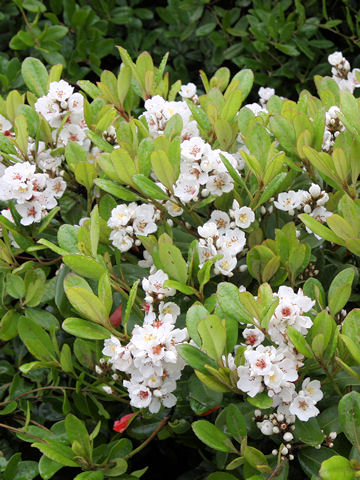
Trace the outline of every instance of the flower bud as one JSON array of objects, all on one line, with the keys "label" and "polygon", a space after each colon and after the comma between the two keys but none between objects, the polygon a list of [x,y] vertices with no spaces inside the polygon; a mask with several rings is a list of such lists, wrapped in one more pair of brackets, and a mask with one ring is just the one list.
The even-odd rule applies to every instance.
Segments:
[{"label": "flower bud", "polygon": [[289,432],[286,432],[283,436],[284,441],[289,442],[292,440],[293,440],[293,434]]}]

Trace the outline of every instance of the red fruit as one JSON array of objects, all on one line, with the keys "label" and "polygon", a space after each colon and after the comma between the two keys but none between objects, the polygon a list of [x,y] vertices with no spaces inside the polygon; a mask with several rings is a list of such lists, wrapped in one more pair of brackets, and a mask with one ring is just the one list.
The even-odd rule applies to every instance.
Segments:
[{"label": "red fruit", "polygon": [[137,413],[133,413],[123,416],[121,419],[114,422],[113,430],[120,433],[124,432],[129,425],[131,421],[132,417]]},{"label": "red fruit", "polygon": [[116,328],[120,326],[122,321],[122,309],[120,304],[110,317],[110,323]]}]

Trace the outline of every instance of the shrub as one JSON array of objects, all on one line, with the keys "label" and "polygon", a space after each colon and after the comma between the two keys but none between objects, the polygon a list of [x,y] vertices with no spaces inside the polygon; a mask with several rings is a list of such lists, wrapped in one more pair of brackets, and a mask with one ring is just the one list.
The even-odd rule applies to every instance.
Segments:
[{"label": "shrub", "polygon": [[[104,70],[97,85],[80,79],[75,87],[61,79],[61,66],[55,65],[48,72],[38,59],[28,57],[21,66],[27,94],[13,90],[0,102],[2,173],[0,184],[2,238],[0,242],[1,294],[1,427],[7,434],[0,445],[4,453],[0,463],[5,478],[59,478],[73,474],[75,479],[139,478],[146,472],[145,459],[152,477],[161,449],[173,477],[210,479],[311,478],[355,478],[359,469],[359,362],[358,259],[360,255],[358,181],[359,171],[359,102],[352,93],[359,85],[359,74],[338,51],[329,56],[333,77],[315,77],[318,98],[303,90],[296,102],[277,96],[271,88],[259,89],[259,103],[245,104],[253,84],[253,73],[245,68],[231,78],[228,68],[220,68],[210,79],[202,72],[204,94],[199,96],[194,84],[169,83],[165,57],[157,68],[146,51],[133,62],[126,50],[119,46],[122,63],[118,76]],[[179,464],[180,452],[190,452],[185,462]]]},{"label": "shrub", "polygon": [[309,0],[305,2],[285,0],[280,2],[262,1],[229,1],[224,4],[217,2],[189,0],[174,0],[170,2],[158,2],[156,8],[149,2],[136,0],[84,1],[67,0],[63,2],[32,0],[7,1],[3,2],[0,20],[0,37],[3,45],[0,66],[0,80],[4,93],[12,88],[19,88],[21,81],[20,70],[21,60],[28,56],[34,56],[51,65],[61,63],[65,68],[65,79],[74,82],[83,78],[94,81],[104,68],[117,72],[119,60],[113,49],[114,42],[127,49],[132,56],[137,56],[143,50],[151,51],[157,65],[166,52],[170,52],[168,68],[172,82],[179,78],[185,83],[189,81],[198,82],[198,72],[200,68],[212,76],[219,67],[226,65],[235,74],[239,68],[251,68],[255,75],[255,84],[277,89],[278,94],[294,99],[303,88],[313,89],[313,74],[329,74],[328,64],[324,60],[324,50],[341,48],[356,67],[360,62],[355,52],[359,44],[359,15],[356,9],[356,2],[316,2]]}]

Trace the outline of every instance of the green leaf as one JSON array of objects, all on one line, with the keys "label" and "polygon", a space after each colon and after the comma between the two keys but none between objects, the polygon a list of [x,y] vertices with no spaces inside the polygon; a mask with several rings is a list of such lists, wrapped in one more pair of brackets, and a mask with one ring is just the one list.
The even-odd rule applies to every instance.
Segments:
[{"label": "green leaf", "polygon": [[130,317],[131,310],[135,302],[139,283],[141,279],[138,279],[132,286],[129,295],[126,306],[125,313],[122,323],[123,323],[124,327],[126,326],[128,321]]},{"label": "green leaf", "polygon": [[228,436],[208,421],[203,420],[199,420],[192,424],[192,428],[196,436],[204,443],[208,446],[216,450],[224,452],[236,452],[236,450]]},{"label": "green leaf", "polygon": [[65,292],[67,297],[74,308],[87,318],[101,325],[107,325],[108,320],[108,316],[106,312],[105,308],[101,301],[91,292],[81,287],[72,287],[65,290]]},{"label": "green leaf", "polygon": [[258,408],[262,409],[266,409],[271,407],[273,403],[273,399],[272,398],[268,396],[266,392],[262,392],[253,397],[247,397],[247,401],[252,405],[253,405]]},{"label": "green leaf", "polygon": [[43,454],[39,462],[39,471],[40,475],[43,480],[48,480],[52,478],[55,473],[63,467],[64,466],[60,464],[56,462],[55,462]]},{"label": "green leaf", "polygon": [[63,256],[63,263],[80,275],[84,276],[87,278],[99,279],[106,271],[105,267],[92,258],[77,254],[70,255]]},{"label": "green leaf", "polygon": [[74,456],[72,449],[68,447],[59,442],[52,442],[51,444],[45,443],[38,443],[36,442],[32,444],[32,447],[38,448],[45,456],[49,458],[55,462],[60,464],[64,466],[75,467],[79,467],[79,464],[73,460]]},{"label": "green leaf", "polygon": [[82,146],[75,142],[70,141],[66,146],[65,149],[65,158],[71,170],[74,171],[77,164],[81,162],[87,162],[88,160],[87,155]]},{"label": "green leaf", "polygon": [[314,233],[315,233],[325,240],[344,246],[345,246],[345,241],[334,233],[334,232],[319,222],[309,215],[304,213],[304,214],[297,215],[303,223]]},{"label": "green leaf", "polygon": [[321,465],[322,462],[336,454],[333,450],[323,447],[319,449],[315,449],[312,447],[308,447],[303,449],[300,449],[298,454],[299,462],[305,474],[312,478],[312,475],[314,475],[316,480],[318,479],[318,476]]},{"label": "green leaf", "polygon": [[83,472],[77,475],[73,480],[103,480],[104,478],[104,472],[101,470],[96,470],[98,471],[93,471]]},{"label": "green leaf", "polygon": [[97,253],[100,234],[100,229],[99,216],[98,205],[96,205],[93,209],[91,213],[90,220],[90,237],[91,253],[93,257],[96,257]]},{"label": "green leaf", "polygon": [[173,245],[165,243],[158,244],[158,250],[159,258],[163,271],[168,274],[170,278],[175,280],[185,285],[187,281],[187,265],[181,253],[180,249]]},{"label": "green leaf", "polygon": [[179,282],[175,280],[166,280],[164,283],[164,287],[174,288],[179,291],[185,294],[186,295],[198,295],[198,291],[194,288]]},{"label": "green leaf", "polygon": [[100,189],[106,192],[111,194],[117,198],[130,202],[138,200],[142,198],[137,194],[126,188],[115,183],[110,180],[97,178],[94,182]]},{"label": "green leaf", "polygon": [[133,175],[133,182],[144,195],[153,199],[165,200],[169,200],[169,198],[163,190],[151,180],[142,174]]},{"label": "green leaf", "polygon": [[201,345],[201,339],[198,330],[198,326],[199,322],[208,316],[209,314],[208,310],[204,306],[195,304],[189,308],[186,314],[186,326],[191,339],[200,347]]},{"label": "green leaf", "polygon": [[78,183],[82,185],[89,191],[93,185],[94,181],[97,177],[97,172],[96,168],[93,164],[82,162],[75,164],[75,177]]},{"label": "green leaf", "polygon": [[355,477],[355,472],[350,462],[347,458],[337,455],[336,455],[322,462],[319,474],[323,480],[339,480],[341,477],[341,480],[353,480]]},{"label": "green leaf", "polygon": [[317,418],[313,417],[305,422],[298,419],[296,419],[294,435],[296,439],[301,440],[303,443],[315,446],[316,445],[321,445],[323,441],[324,437],[319,424]]},{"label": "green leaf", "polygon": [[168,189],[172,191],[176,178],[175,172],[173,167],[165,151],[161,150],[157,150],[151,153],[151,163],[155,174],[158,178],[161,183]]},{"label": "green leaf", "polygon": [[6,292],[12,297],[16,299],[19,299],[25,296],[25,284],[23,278],[17,275],[9,274],[6,277]]},{"label": "green leaf", "polygon": [[82,454],[85,458],[90,460],[91,451],[90,448],[90,440],[89,435],[85,426],[83,422],[74,415],[70,414],[65,417],[65,427],[66,433],[71,443],[77,441],[81,446],[82,450]]},{"label": "green leaf", "polygon": [[289,326],[287,329],[287,334],[290,340],[298,351],[300,353],[306,357],[309,358],[313,358],[313,352],[312,352],[310,347],[301,333],[293,327]]},{"label": "green leaf", "polygon": [[360,393],[354,391],[345,395],[340,401],[338,406],[339,418],[343,431],[347,438],[351,443],[357,447],[358,451],[360,451]]},{"label": "green leaf", "polygon": [[268,466],[268,463],[264,454],[259,450],[253,447],[247,446],[246,446],[244,450],[244,456],[246,461],[254,468],[264,473],[272,473],[272,468]]},{"label": "green leaf", "polygon": [[192,410],[196,415],[200,415],[215,407],[220,406],[222,399],[222,393],[210,389],[206,384],[201,381],[197,375],[192,374],[188,381],[188,399],[190,406]]},{"label": "green leaf", "polygon": [[260,206],[265,203],[278,192],[282,189],[282,185],[287,177],[288,173],[286,172],[281,172],[274,177],[265,188],[261,195],[259,200],[255,208],[253,209],[255,210]]},{"label": "green leaf", "polygon": [[62,328],[68,333],[74,336],[85,339],[94,340],[102,340],[106,339],[110,337],[110,331],[100,325],[89,322],[89,321],[74,317],[71,317],[64,320],[62,324]]},{"label": "green leaf", "polygon": [[216,365],[215,361],[197,348],[191,345],[187,344],[176,345],[177,350],[179,354],[185,361],[189,365],[195,370],[197,370],[205,374],[209,373],[205,366],[206,364],[216,369]]},{"label": "green leaf", "polygon": [[226,409],[226,423],[228,430],[235,439],[240,443],[247,435],[247,428],[245,419],[243,415],[239,409],[234,404],[230,404]]},{"label": "green leaf", "polygon": [[198,331],[200,335],[202,342],[201,348],[212,358],[216,360],[220,360],[224,351],[226,343],[226,330],[220,319],[214,315],[209,315],[198,323]]},{"label": "green leaf", "polygon": [[355,309],[348,313],[343,323],[342,333],[346,335],[354,341],[355,343],[360,344],[360,309]]},{"label": "green leaf", "polygon": [[217,292],[217,296],[221,309],[227,317],[235,320],[240,323],[253,323],[253,317],[240,302],[239,291],[237,287],[233,284],[225,282],[223,282],[218,285]]},{"label": "green leaf", "polygon": [[346,268],[338,273],[332,281],[330,285],[328,295],[330,312],[333,316],[340,311],[346,304],[351,294],[353,280],[354,280],[354,268]]},{"label": "green leaf", "polygon": [[44,96],[48,93],[47,87],[48,75],[47,71],[45,67],[40,60],[32,57],[29,57],[24,60],[22,64],[21,69],[22,76],[26,85],[32,93],[33,93],[38,97]]},{"label": "green leaf", "polygon": [[52,342],[50,336],[38,325],[29,318],[21,317],[18,323],[18,330],[20,338],[32,355],[39,360],[51,362],[56,359],[57,356]]}]

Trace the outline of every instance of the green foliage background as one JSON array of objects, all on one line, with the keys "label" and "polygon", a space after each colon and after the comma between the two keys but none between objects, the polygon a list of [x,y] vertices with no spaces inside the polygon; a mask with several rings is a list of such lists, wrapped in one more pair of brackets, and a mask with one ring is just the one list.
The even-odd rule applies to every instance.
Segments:
[{"label": "green foliage background", "polygon": [[164,0],[155,2],[136,0],[2,0],[0,14],[0,80],[2,92],[21,86],[20,67],[21,61],[28,56],[35,56],[49,64],[62,63],[65,67],[65,78],[71,82],[84,78],[95,80],[103,69],[118,71],[119,57],[113,45],[122,45],[134,57],[144,50],[150,51],[157,64],[166,52],[171,52],[169,68],[171,82],[179,78],[184,82],[198,81],[198,71],[202,69],[211,75],[220,66],[228,66],[234,74],[241,68],[251,68],[255,74],[255,84],[277,88],[277,93],[292,98],[302,89],[311,87],[314,74],[329,74],[327,54],[340,49],[354,67],[359,66],[360,60],[358,53],[360,30],[359,23],[360,17],[355,0],[320,1],[316,0],[233,0],[229,1],[207,0]]}]

